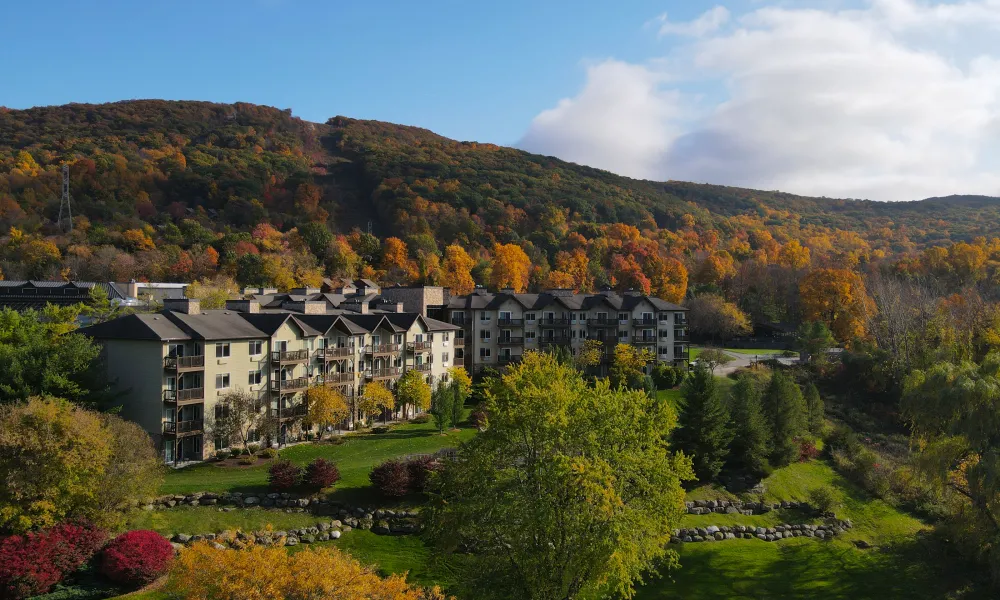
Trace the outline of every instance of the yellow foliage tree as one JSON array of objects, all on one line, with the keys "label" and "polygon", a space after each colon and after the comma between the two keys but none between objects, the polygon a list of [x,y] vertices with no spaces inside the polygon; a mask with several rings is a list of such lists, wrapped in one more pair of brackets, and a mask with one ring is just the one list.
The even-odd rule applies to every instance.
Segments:
[{"label": "yellow foliage tree", "polygon": [[513,288],[515,292],[521,293],[526,291],[530,279],[531,267],[531,260],[520,246],[513,244],[495,244],[493,251],[493,261],[491,277],[491,283],[496,289],[507,288]]},{"label": "yellow foliage tree", "polygon": [[457,365],[449,368],[448,372],[450,380],[458,383],[461,395],[464,397],[468,396],[472,390],[472,380],[466,369],[462,366]]},{"label": "yellow foliage tree", "polygon": [[344,397],[340,392],[333,388],[321,385],[309,388],[306,393],[306,398],[308,409],[305,424],[309,426],[315,425],[319,426],[319,435],[321,439],[326,427],[335,425],[341,422],[349,416],[350,410]]},{"label": "yellow foliage tree", "polygon": [[583,293],[587,293],[593,291],[594,280],[589,267],[590,263],[589,258],[586,253],[582,248],[578,248],[571,252],[560,251],[556,256],[556,271],[564,273],[572,279],[574,285],[566,286]]},{"label": "yellow foliage tree", "polygon": [[615,387],[623,387],[637,386],[642,378],[645,366],[654,360],[654,355],[649,349],[641,348],[628,344],[619,343],[615,346],[612,365],[610,371],[611,384]]},{"label": "yellow foliage tree", "polygon": [[471,293],[475,285],[471,272],[476,263],[461,246],[453,244],[446,247],[444,260],[441,271],[440,282],[442,286],[450,289],[452,293],[461,295]]},{"label": "yellow foliage tree", "polygon": [[863,281],[858,274],[848,270],[827,268],[814,270],[804,277],[799,287],[803,316],[806,321],[820,321],[826,324],[837,339],[846,344],[865,334],[865,324],[867,317],[874,311],[874,305],[868,295]]},{"label": "yellow foliage tree", "polygon": [[373,381],[366,384],[357,404],[357,407],[366,420],[383,409],[388,410],[394,409],[395,401],[392,392],[388,389],[379,381]]},{"label": "yellow foliage tree", "polygon": [[807,268],[811,261],[811,255],[809,248],[801,245],[799,241],[795,240],[791,240],[782,247],[778,255],[778,263],[783,266],[794,269],[800,269]]}]

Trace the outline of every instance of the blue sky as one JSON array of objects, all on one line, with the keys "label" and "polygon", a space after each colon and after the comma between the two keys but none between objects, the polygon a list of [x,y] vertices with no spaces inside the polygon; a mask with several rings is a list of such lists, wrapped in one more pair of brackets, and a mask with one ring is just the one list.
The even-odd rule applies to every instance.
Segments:
[{"label": "blue sky", "polygon": [[697,2],[643,0],[606,2],[508,0],[503,2],[254,0],[240,1],[114,1],[94,2],[46,2],[46,11],[27,1],[5,6],[0,28],[6,55],[0,105],[16,108],[72,102],[100,102],[134,98],[196,99],[229,102],[238,100],[290,108],[302,118],[321,122],[337,114],[424,126],[455,138],[513,144],[519,139],[534,116],[583,85],[586,62],[605,59],[640,60],[663,51],[666,42],[644,24],[665,11],[677,19],[693,18],[708,5]]}]

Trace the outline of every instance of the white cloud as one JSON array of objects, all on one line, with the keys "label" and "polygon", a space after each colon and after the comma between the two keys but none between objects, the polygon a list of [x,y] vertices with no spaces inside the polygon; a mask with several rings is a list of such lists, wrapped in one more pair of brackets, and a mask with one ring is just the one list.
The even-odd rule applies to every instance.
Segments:
[{"label": "white cloud", "polygon": [[722,6],[716,6],[701,15],[694,21],[678,23],[669,21],[666,14],[661,15],[657,20],[660,24],[658,32],[660,36],[677,35],[682,36],[701,37],[717,31],[730,20],[730,11]]},{"label": "white cloud", "polygon": [[[829,196],[900,200],[955,193],[1000,194],[1000,47],[986,43],[1000,26],[1000,0],[928,4],[905,0],[875,0],[864,9],[837,11],[764,7],[742,16],[727,31],[705,29],[698,39],[642,66],[610,61],[588,68],[585,89],[535,118],[519,146],[639,178],[690,180]],[[722,93],[704,93],[706,83]]]}]

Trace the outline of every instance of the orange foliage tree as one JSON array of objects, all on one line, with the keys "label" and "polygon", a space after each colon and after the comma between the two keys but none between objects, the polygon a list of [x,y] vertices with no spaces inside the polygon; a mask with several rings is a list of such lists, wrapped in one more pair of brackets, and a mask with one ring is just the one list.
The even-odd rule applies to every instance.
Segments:
[{"label": "orange foliage tree", "polygon": [[794,269],[800,269],[807,268],[811,261],[810,251],[808,247],[802,246],[798,240],[791,240],[782,247],[778,254],[778,263],[786,267]]},{"label": "orange foliage tree", "polygon": [[446,246],[444,260],[441,268],[440,283],[443,287],[448,287],[454,294],[468,294],[473,291],[475,284],[471,272],[476,263],[469,255],[463,247],[456,244]]},{"label": "orange foliage tree", "polygon": [[825,323],[840,342],[847,343],[864,335],[866,318],[875,308],[867,293],[863,280],[857,273],[844,269],[825,268],[814,270],[804,277],[799,287],[803,316],[806,321],[819,321]]},{"label": "orange foliage tree", "polygon": [[531,272],[531,260],[521,247],[515,244],[495,244],[493,252],[493,262],[491,276],[491,283],[496,289],[513,288],[515,292],[521,293],[527,290]]}]

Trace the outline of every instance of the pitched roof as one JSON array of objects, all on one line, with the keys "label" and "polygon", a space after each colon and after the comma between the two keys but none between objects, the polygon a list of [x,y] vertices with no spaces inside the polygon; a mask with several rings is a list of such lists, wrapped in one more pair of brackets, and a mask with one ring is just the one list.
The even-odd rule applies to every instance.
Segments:
[{"label": "pitched roof", "polygon": [[193,339],[190,335],[165,316],[161,314],[132,314],[80,329],[79,332],[90,337],[98,339],[124,339],[162,341],[182,340]]}]

